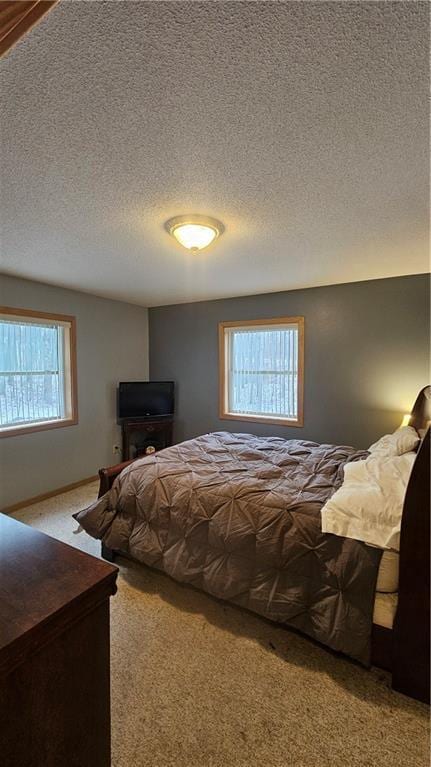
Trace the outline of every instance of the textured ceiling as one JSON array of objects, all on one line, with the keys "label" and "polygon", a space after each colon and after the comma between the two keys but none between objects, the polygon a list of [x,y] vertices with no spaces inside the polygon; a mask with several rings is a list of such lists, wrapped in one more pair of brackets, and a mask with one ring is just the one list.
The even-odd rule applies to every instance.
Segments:
[{"label": "textured ceiling", "polygon": [[[3,264],[5,272],[147,305],[154,305],[351,281],[428,271],[428,127],[427,122],[429,5],[424,2],[145,2],[62,2],[2,61],[2,168]],[[222,219],[227,231],[213,247],[195,257],[179,247],[162,228],[166,218],[192,211]]]}]

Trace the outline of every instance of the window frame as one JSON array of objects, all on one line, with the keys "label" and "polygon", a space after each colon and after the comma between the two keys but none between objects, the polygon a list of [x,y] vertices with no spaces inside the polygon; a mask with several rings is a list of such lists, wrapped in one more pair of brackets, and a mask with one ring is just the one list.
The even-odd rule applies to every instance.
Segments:
[{"label": "window frame", "polygon": [[10,426],[0,427],[0,438],[10,437],[74,425],[78,423],[77,371],[76,352],[76,320],[74,316],[50,313],[13,307],[0,306],[0,318],[4,316],[10,316],[23,319],[46,320],[56,323],[62,323],[69,326],[69,343],[68,378],[70,382],[70,415],[64,418],[47,421],[42,421]]},{"label": "window frame", "polygon": [[[219,419],[224,420],[234,420],[246,422],[252,422],[299,427],[303,427],[304,417],[303,407],[304,395],[304,338],[305,324],[303,316],[293,316],[291,317],[280,317],[267,319],[251,320],[225,321],[219,323]],[[226,331],[236,328],[255,326],[257,328],[272,325],[295,325],[298,329],[298,383],[297,387],[298,409],[297,419],[248,414],[238,414],[229,412],[228,407],[229,400],[228,396],[229,382],[228,378],[229,364],[229,346],[226,342],[228,335]]]}]

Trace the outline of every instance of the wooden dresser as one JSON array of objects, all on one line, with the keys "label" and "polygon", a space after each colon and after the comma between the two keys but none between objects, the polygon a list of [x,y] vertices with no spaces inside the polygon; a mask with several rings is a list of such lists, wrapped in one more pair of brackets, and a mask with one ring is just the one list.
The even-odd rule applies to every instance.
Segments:
[{"label": "wooden dresser", "polygon": [[58,541],[0,513],[0,764],[4,767],[110,767],[110,676],[109,599],[116,589],[117,568]]}]

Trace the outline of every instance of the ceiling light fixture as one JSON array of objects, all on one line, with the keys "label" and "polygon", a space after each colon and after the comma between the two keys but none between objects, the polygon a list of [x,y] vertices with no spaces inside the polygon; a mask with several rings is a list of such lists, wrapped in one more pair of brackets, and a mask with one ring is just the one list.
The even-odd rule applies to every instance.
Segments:
[{"label": "ceiling light fixture", "polygon": [[224,232],[224,225],[219,221],[209,217],[194,214],[175,217],[167,221],[165,225],[166,230],[185,248],[194,252],[201,250],[207,247],[219,237]]}]

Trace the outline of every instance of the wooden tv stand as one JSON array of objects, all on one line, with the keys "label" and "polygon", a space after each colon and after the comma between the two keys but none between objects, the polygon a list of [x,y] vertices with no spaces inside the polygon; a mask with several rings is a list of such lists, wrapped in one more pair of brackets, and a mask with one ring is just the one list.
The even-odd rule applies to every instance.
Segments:
[{"label": "wooden tv stand", "polygon": [[122,428],[122,460],[125,461],[143,456],[149,448],[154,448],[151,452],[166,448],[172,444],[173,422],[173,416],[156,416],[158,417],[136,418],[124,419],[121,424]]},{"label": "wooden tv stand", "polygon": [[0,513],[0,764],[4,767],[109,767],[111,763],[110,752],[110,676],[109,599],[116,589],[117,568],[58,541]]}]

